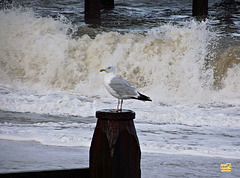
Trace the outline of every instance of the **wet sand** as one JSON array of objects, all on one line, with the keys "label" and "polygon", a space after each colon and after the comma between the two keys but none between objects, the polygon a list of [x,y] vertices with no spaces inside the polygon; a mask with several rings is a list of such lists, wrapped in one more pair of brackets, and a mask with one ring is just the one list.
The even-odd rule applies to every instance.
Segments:
[{"label": "wet sand", "polygon": [[[69,147],[47,146],[36,142],[28,141],[14,141],[0,140],[0,159],[1,157],[0,170],[1,173],[14,172],[39,171],[48,170],[71,169],[76,168],[85,168],[89,167],[89,148],[85,147]],[[141,164],[142,178],[153,177],[224,177],[239,177],[240,173],[240,159],[233,159],[208,157],[180,155],[162,154],[156,154],[142,153]],[[220,165],[227,163],[232,163],[232,172],[221,172]]]}]

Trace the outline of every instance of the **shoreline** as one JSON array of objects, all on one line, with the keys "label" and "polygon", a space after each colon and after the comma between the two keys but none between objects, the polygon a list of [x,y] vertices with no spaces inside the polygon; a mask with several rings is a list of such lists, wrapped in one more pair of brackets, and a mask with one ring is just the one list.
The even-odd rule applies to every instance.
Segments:
[{"label": "shoreline", "polygon": [[[89,148],[85,147],[64,147],[43,145],[37,142],[31,141],[20,141],[0,140],[0,148],[1,150],[0,155],[1,159],[0,168],[0,173],[9,173],[33,171],[62,170],[68,169],[85,168],[89,167]],[[191,177],[195,176],[204,177],[236,177],[240,175],[240,159],[230,159],[214,157],[192,156],[185,155],[167,154],[142,153],[141,160],[141,169],[142,177],[155,177],[160,175],[164,177]],[[232,172],[221,172],[220,168],[221,164],[225,164],[230,162],[232,165]]]}]

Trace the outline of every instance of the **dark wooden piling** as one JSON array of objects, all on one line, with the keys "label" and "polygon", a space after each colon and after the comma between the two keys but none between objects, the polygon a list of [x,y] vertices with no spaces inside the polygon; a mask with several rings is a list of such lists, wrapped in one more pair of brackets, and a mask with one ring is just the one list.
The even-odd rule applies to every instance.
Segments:
[{"label": "dark wooden piling", "polygon": [[96,117],[98,118],[91,145],[90,150],[90,178],[137,178],[141,177],[140,163],[141,153],[140,147],[133,120],[135,117],[135,113],[130,110],[124,110],[121,112],[112,112],[109,110],[101,110],[96,112]]},{"label": "dark wooden piling", "polygon": [[100,25],[101,23],[101,9],[110,9],[114,8],[114,0],[85,0],[85,22],[88,24],[93,24]]},{"label": "dark wooden piling", "polygon": [[114,8],[114,0],[101,0],[101,8],[104,9],[110,9]]},{"label": "dark wooden piling", "polygon": [[202,18],[206,18],[208,14],[208,0],[193,0],[192,8],[192,12],[193,16],[199,17]]},{"label": "dark wooden piling", "polygon": [[85,22],[89,24],[101,24],[101,16],[100,12],[101,8],[101,0],[85,0]]},{"label": "dark wooden piling", "polygon": [[82,169],[78,169],[60,170],[55,170],[41,171],[25,172],[7,173],[0,173],[0,177],[3,178],[67,178],[65,177],[70,178],[89,178],[89,168],[80,168]]}]

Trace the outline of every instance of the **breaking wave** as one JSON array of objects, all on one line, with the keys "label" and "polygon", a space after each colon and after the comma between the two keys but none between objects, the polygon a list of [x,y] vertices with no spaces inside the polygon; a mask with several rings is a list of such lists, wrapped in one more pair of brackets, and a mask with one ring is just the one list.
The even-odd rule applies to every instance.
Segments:
[{"label": "breaking wave", "polygon": [[37,92],[45,92],[53,90],[57,90],[76,93],[86,96],[107,96],[104,87],[98,87],[102,85],[102,75],[99,74],[99,69],[113,63],[117,69],[117,74],[127,79],[141,91],[151,96],[155,101],[163,103],[208,103],[225,102],[234,104],[240,97],[240,87],[239,83],[240,73],[240,46],[235,46],[216,52],[217,41],[217,37],[215,33],[208,29],[208,22],[188,22],[183,26],[168,24],[149,30],[146,34],[130,33],[121,34],[117,32],[107,32],[99,34],[92,38],[86,34],[82,36],[73,38],[70,32],[74,32],[74,26],[63,17],[56,19],[49,17],[41,17],[30,10],[22,9],[0,10],[0,83],[23,89],[30,89]]}]

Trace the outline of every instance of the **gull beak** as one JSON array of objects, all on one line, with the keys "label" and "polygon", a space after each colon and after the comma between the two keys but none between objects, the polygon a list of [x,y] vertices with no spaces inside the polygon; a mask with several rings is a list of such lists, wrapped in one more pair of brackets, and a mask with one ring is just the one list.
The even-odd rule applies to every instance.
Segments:
[{"label": "gull beak", "polygon": [[106,71],[105,70],[105,69],[101,69],[100,72]]}]

